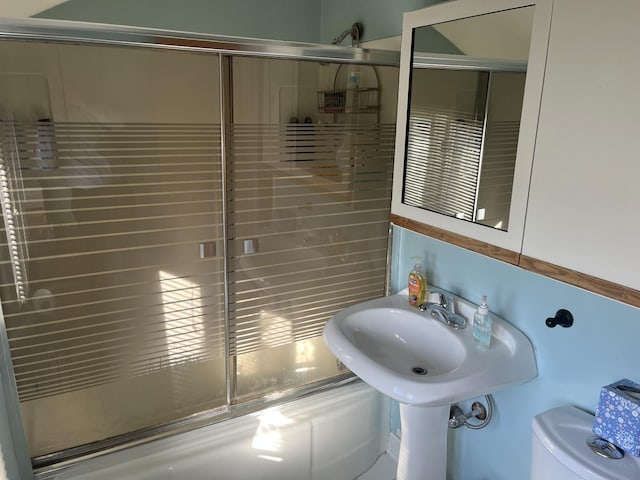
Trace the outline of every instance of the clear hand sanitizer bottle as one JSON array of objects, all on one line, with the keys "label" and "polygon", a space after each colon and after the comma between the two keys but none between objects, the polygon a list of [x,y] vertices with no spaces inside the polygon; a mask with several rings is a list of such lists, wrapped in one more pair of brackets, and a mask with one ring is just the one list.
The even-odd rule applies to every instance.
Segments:
[{"label": "clear hand sanitizer bottle", "polygon": [[492,329],[492,320],[489,314],[489,309],[487,303],[487,297],[486,295],[482,297],[482,302],[474,316],[473,327],[473,335],[475,343],[482,349],[487,349],[490,345]]}]

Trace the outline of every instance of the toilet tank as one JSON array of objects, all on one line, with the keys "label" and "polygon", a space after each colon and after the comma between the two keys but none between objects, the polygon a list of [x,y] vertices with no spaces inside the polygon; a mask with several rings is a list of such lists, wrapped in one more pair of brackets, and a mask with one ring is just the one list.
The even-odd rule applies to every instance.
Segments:
[{"label": "toilet tank", "polygon": [[542,413],[533,419],[533,438],[531,480],[625,480],[640,479],[640,458],[625,454],[623,458],[618,460],[605,458],[596,454],[587,446],[586,441],[594,436],[591,430],[594,420],[593,416],[574,407],[560,407]]}]

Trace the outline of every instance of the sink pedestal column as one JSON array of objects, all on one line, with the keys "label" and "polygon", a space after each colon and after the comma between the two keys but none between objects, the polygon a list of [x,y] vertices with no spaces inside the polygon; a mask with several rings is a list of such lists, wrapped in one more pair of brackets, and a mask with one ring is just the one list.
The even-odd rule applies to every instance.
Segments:
[{"label": "sink pedestal column", "polygon": [[447,454],[447,442],[449,406],[423,407],[400,403],[401,429],[401,440],[397,474],[397,480],[445,480],[446,476]]}]

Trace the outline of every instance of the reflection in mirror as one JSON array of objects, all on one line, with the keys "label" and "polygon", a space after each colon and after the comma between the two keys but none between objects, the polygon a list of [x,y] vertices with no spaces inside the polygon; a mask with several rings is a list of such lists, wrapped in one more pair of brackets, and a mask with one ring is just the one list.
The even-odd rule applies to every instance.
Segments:
[{"label": "reflection in mirror", "polygon": [[[532,22],[533,6],[414,29],[414,48],[409,107],[403,203],[439,213],[507,231],[525,79],[526,63]],[[418,49],[429,51],[417,53]]]}]

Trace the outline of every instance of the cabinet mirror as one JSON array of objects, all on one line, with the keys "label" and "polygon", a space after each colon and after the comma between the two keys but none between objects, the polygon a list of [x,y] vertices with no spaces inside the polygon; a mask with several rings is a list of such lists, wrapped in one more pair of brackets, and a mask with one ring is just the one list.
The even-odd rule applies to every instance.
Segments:
[{"label": "cabinet mirror", "polygon": [[[543,70],[535,64],[545,61],[530,57],[535,15],[538,7],[531,2],[496,0],[477,2],[463,0],[441,4],[405,15],[402,44],[400,92],[393,206],[392,213],[516,251],[521,241],[537,114],[535,103],[537,80]],[[532,60],[534,83],[530,81]],[[523,137],[524,128],[530,128]]]}]

